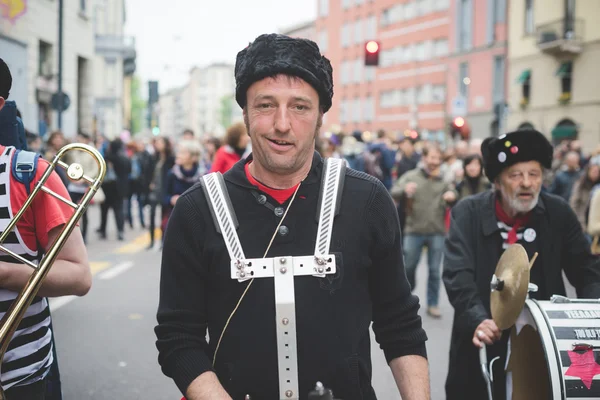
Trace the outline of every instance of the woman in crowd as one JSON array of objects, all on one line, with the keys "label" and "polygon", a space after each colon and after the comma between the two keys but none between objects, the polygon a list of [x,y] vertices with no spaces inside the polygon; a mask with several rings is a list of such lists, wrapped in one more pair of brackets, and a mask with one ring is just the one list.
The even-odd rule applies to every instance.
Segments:
[{"label": "woman in crowd", "polygon": [[224,173],[230,169],[235,163],[248,156],[250,152],[250,147],[249,145],[250,139],[247,133],[245,124],[241,123],[236,123],[229,127],[224,138],[225,145],[220,147],[216,152],[210,171],[211,172],[219,172]]},{"label": "woman in crowd", "polygon": [[192,141],[185,141],[178,144],[176,152],[175,164],[167,174],[164,186],[164,193],[162,201],[164,208],[164,213],[161,226],[164,232],[170,214],[179,196],[200,180],[202,173],[199,167],[199,159],[201,151],[199,143]]},{"label": "woman in crowd", "polygon": [[574,211],[584,231],[587,232],[588,218],[588,212],[592,188],[596,185],[600,183],[600,155],[592,158],[579,179],[574,183],[569,203]]},{"label": "woman in crowd", "polygon": [[456,185],[456,190],[458,194],[458,200],[459,200],[468,196],[477,194],[485,191],[491,188],[491,185],[488,179],[483,174],[482,159],[478,154],[473,154],[465,157],[463,161],[463,179]]},{"label": "woman in crowd", "polygon": [[[175,161],[170,140],[164,137],[159,137],[154,140],[153,144],[155,151],[154,155],[153,176],[150,186],[149,202],[150,204],[150,222],[149,226],[150,232],[150,244],[148,249],[152,249],[155,241],[155,228],[156,209],[160,205],[161,213],[161,221],[164,219],[168,209],[162,203],[163,192],[165,194],[165,182],[169,171],[173,168]],[[164,237],[164,230],[160,236]]]}]

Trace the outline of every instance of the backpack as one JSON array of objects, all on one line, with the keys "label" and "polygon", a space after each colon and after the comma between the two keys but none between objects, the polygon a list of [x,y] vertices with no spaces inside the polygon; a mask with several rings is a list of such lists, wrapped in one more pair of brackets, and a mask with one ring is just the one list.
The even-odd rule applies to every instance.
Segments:
[{"label": "backpack", "polygon": [[31,184],[35,176],[40,155],[37,153],[29,151],[17,149],[12,164],[11,171],[14,179],[24,185],[28,195],[31,193]]}]

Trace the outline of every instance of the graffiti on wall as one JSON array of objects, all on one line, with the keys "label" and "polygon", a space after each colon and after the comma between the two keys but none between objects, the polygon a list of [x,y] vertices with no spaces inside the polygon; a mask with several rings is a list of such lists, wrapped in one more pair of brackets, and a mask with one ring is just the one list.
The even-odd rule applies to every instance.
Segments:
[{"label": "graffiti on wall", "polygon": [[27,0],[0,0],[0,14],[3,19],[7,19],[12,22],[13,22],[20,17],[26,13],[27,7]]}]

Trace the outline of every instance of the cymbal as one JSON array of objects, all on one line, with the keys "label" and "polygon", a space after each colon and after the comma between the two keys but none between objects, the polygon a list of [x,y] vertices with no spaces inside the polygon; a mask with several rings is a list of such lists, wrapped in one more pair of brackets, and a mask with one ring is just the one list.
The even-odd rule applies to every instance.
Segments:
[{"label": "cymbal", "polygon": [[491,285],[492,292],[491,293],[490,303],[492,318],[500,330],[504,330],[510,328],[516,321],[524,306],[526,299],[530,277],[530,264],[528,254],[522,245],[516,243],[509,246],[502,255],[497,265]]}]

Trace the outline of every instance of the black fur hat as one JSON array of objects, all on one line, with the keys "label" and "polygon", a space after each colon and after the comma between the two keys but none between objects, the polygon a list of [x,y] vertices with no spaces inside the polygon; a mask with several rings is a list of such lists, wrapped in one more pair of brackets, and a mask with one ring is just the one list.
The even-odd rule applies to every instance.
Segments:
[{"label": "black fur hat", "polygon": [[319,95],[321,108],[325,113],[331,108],[333,93],[333,71],[329,60],[322,55],[316,43],[307,39],[293,38],[279,34],[263,34],[255,39],[248,47],[238,53],[235,68],[236,90],[236,102],[243,108],[246,104],[246,96],[247,90],[254,82],[280,74],[285,74],[301,78],[313,87]]},{"label": "black fur hat", "polygon": [[535,130],[518,130],[499,137],[489,137],[484,140],[481,146],[483,161],[485,172],[490,181],[493,182],[502,170],[520,162],[537,161],[545,168],[550,169],[552,165],[553,155],[553,147],[546,137],[541,133]]}]

